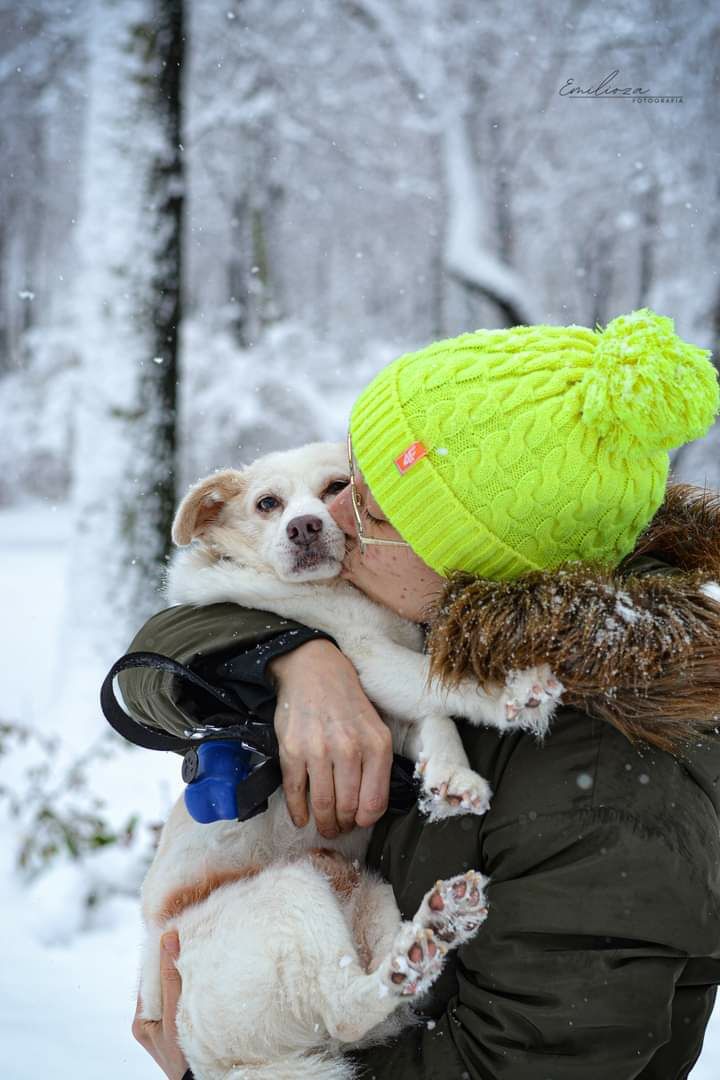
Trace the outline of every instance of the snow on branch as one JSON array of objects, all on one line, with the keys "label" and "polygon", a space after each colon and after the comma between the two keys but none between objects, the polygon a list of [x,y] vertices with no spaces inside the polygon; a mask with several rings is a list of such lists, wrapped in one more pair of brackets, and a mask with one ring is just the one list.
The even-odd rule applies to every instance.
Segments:
[{"label": "snow on branch", "polygon": [[[390,7],[376,0],[345,0],[344,5],[349,14],[365,23],[376,35],[392,69],[405,87],[417,111],[431,119],[431,128],[439,133],[442,140],[448,217],[444,261],[446,272],[471,290],[483,293],[501,309],[512,326],[541,321],[526,284],[518,274],[488,250],[490,223],[479,193],[478,177],[471,149],[463,103],[444,98],[434,106],[432,96],[425,92],[428,83],[448,86],[448,79],[427,78],[421,82],[418,72],[427,72],[423,64],[411,62],[407,54],[404,38]],[[441,64],[443,59],[435,56],[436,63]]]},{"label": "snow on branch", "polygon": [[479,239],[487,229],[486,215],[479,194],[471,148],[464,118],[458,115],[449,122],[444,134],[445,171],[448,193],[448,216],[444,259],[447,272],[470,288],[485,294],[503,310],[511,325],[528,324],[543,321],[528,293],[528,288],[521,276],[499,260],[480,243]]}]

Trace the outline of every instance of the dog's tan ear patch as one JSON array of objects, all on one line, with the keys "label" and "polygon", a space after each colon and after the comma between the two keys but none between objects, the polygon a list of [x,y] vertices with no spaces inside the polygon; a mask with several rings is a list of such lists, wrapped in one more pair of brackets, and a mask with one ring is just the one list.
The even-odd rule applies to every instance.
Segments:
[{"label": "dog's tan ear patch", "polygon": [[177,546],[186,546],[195,538],[203,535],[216,520],[230,499],[242,493],[245,488],[245,481],[242,473],[235,470],[228,469],[216,473],[196,483],[189,491],[180,504],[173,523],[172,538]]}]

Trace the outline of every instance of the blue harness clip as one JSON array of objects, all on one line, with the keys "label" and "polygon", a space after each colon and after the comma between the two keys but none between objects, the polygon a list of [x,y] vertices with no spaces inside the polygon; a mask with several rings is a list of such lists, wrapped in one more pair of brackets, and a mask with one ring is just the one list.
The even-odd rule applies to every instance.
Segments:
[{"label": "blue harness clip", "polygon": [[187,785],[184,795],[186,808],[195,821],[205,824],[221,820],[238,820],[237,787],[239,782],[246,779],[251,771],[250,754],[238,740],[210,740],[188,751],[185,755],[182,767],[182,777]]}]

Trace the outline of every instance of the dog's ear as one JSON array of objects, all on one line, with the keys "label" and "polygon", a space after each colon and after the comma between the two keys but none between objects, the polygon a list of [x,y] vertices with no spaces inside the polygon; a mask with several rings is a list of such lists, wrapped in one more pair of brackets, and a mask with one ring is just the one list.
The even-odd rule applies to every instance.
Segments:
[{"label": "dog's ear", "polygon": [[172,528],[172,539],[177,546],[186,546],[196,537],[202,536],[217,519],[228,501],[245,490],[245,479],[242,473],[229,468],[197,482],[189,491],[182,501],[177,511]]}]

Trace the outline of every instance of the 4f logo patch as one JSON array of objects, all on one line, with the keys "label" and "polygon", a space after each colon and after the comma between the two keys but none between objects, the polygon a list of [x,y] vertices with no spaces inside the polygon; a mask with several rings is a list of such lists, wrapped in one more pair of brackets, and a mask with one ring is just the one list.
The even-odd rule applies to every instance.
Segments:
[{"label": "4f logo patch", "polygon": [[407,449],[393,461],[401,474],[406,472],[418,461],[428,454],[428,450],[421,442],[417,441],[410,445]]}]

